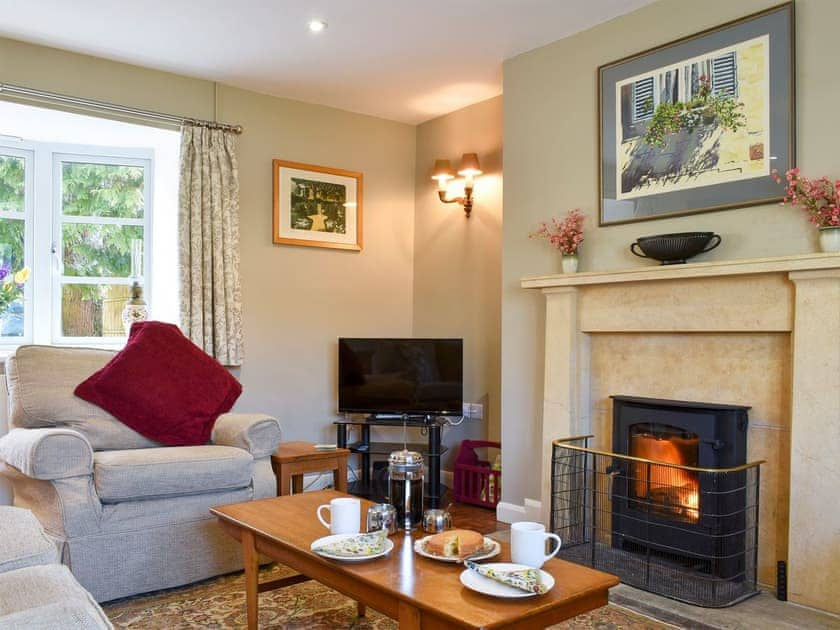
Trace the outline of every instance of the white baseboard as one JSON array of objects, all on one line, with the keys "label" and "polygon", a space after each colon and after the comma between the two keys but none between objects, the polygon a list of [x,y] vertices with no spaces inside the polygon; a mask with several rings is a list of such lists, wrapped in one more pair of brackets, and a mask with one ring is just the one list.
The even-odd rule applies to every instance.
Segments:
[{"label": "white baseboard", "polygon": [[541,501],[526,498],[524,501],[524,506],[526,514],[527,520],[532,521],[542,522],[547,524],[547,519],[543,513]]},{"label": "white baseboard", "polygon": [[501,522],[510,523],[518,521],[525,520],[526,511],[524,507],[516,504],[504,502],[498,502],[496,509],[496,519]]},{"label": "white baseboard", "polygon": [[540,501],[529,499],[524,499],[524,505],[513,504],[515,503],[500,502],[497,506],[496,510],[497,514],[496,519],[502,522],[511,523],[519,521],[532,521],[543,522],[542,511],[542,505]]}]

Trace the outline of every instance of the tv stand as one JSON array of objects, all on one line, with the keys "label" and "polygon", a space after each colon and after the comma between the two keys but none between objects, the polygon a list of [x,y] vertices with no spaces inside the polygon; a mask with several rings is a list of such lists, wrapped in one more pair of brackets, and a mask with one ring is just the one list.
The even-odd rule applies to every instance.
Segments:
[{"label": "tv stand", "polygon": [[[375,496],[376,490],[372,483],[372,464],[371,455],[388,455],[393,451],[402,449],[403,445],[402,441],[392,442],[372,442],[370,436],[371,427],[403,427],[404,417],[398,413],[386,416],[369,416],[360,420],[346,419],[335,421],[336,431],[336,443],[339,448],[348,448],[351,452],[359,455],[361,462],[361,478],[359,482],[350,486],[351,493],[382,500],[383,496]],[[442,424],[438,418],[431,416],[410,416],[405,419],[405,426],[423,428],[428,431],[428,444],[416,443],[407,443],[407,449],[422,452],[426,468],[426,485],[425,494],[429,507],[434,508],[440,507],[442,497],[441,474],[441,456],[447,449],[441,446],[441,434]],[[347,426],[357,426],[360,430],[360,440],[347,444]]]}]

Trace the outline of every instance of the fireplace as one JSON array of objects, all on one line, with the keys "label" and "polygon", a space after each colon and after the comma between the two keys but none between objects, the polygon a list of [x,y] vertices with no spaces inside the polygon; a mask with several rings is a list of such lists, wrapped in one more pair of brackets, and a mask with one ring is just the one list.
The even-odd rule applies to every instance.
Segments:
[{"label": "fireplace", "polygon": [[757,593],[759,474],[761,462],[746,463],[747,407],[622,396],[613,396],[613,431],[611,452],[588,448],[589,435],[552,441],[551,530],[563,539],[560,557],[618,574],[623,582],[679,600],[708,607],[727,606]]},{"label": "fireplace", "polygon": [[[744,511],[746,504],[744,472],[735,471],[723,478],[706,476],[701,478],[700,470],[730,469],[746,464],[747,407],[623,396],[613,396],[613,453],[630,456],[613,464],[612,542],[615,547],[632,551],[657,553],[700,566],[701,570],[725,579],[742,579],[744,567]],[[707,534],[711,531],[717,532],[713,538]]]}]

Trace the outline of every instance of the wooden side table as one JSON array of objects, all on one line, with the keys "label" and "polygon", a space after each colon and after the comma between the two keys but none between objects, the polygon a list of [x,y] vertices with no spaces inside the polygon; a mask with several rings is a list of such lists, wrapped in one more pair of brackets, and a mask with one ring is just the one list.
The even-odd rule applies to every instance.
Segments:
[{"label": "wooden side table", "polygon": [[305,473],[322,472],[332,470],[335,490],[342,492],[347,492],[347,463],[350,450],[343,448],[326,451],[319,451],[315,449],[313,443],[300,441],[282,443],[271,457],[272,466],[277,480],[277,495],[281,496],[293,493],[297,494],[303,492],[303,477]]}]

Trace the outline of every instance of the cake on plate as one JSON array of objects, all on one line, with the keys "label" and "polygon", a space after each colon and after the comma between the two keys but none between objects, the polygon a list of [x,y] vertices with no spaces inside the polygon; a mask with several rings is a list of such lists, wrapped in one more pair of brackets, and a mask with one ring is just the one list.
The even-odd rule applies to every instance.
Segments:
[{"label": "cake on plate", "polygon": [[440,556],[447,557],[457,557],[461,558],[467,556],[476,552],[482,548],[484,544],[484,537],[479,533],[471,530],[459,529],[453,529],[430,536],[426,543],[426,548],[429,553]]}]

